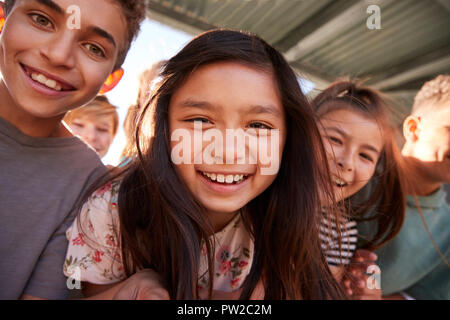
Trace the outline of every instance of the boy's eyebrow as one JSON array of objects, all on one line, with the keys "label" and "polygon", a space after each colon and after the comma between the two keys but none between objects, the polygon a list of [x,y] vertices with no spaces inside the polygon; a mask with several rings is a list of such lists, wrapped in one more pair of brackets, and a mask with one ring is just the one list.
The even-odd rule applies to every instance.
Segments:
[{"label": "boy's eyebrow", "polygon": [[113,36],[111,34],[104,30],[98,27],[94,26],[90,26],[88,29],[88,31],[96,34],[104,38],[109,42],[116,48],[117,46]]},{"label": "boy's eyebrow", "polygon": [[64,11],[60,6],[53,1],[51,0],[34,0],[41,4],[47,7],[60,14],[64,15],[65,12]]}]

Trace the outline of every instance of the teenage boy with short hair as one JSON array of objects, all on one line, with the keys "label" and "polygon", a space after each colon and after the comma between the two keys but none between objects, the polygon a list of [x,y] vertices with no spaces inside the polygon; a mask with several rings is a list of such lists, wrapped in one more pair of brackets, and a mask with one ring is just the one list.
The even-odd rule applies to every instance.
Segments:
[{"label": "teenage boy with short hair", "polygon": [[[407,205],[404,223],[400,232],[394,239],[385,246],[376,251],[378,258],[377,263],[381,270],[381,287],[387,299],[450,299],[450,267],[447,263],[450,259],[450,207],[445,198],[444,184],[450,183],[450,75],[441,75],[433,80],[426,83],[416,96],[411,115],[406,118],[403,125],[404,136],[406,140],[402,152],[405,162],[405,170],[408,181],[407,192]],[[421,216],[422,214],[437,249],[434,245],[428,234]]]},{"label": "teenage boy with short hair", "polygon": [[67,296],[66,280],[62,271],[67,247],[66,232],[76,214],[76,206],[88,186],[107,171],[96,154],[77,138],[73,137],[61,121],[67,111],[85,104],[96,96],[108,76],[120,67],[145,15],[144,0],[5,0],[4,5],[6,19],[1,32],[0,45],[0,69],[3,77],[0,81],[0,248],[0,299],[34,298],[63,299]]}]

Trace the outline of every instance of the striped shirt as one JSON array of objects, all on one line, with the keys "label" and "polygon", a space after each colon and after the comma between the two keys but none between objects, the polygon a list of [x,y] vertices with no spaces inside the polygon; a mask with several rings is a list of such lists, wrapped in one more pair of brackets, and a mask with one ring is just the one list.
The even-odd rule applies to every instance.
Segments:
[{"label": "striped shirt", "polygon": [[[336,217],[326,217],[324,212],[321,223],[319,236],[321,241],[321,246],[324,251],[325,256],[329,265],[335,266],[344,265],[348,265],[356,250],[357,238],[358,231],[356,221],[350,219],[344,216],[340,216],[339,229],[336,224]],[[338,230],[341,234],[341,250],[339,250],[339,237]],[[331,218],[331,221],[327,220]]]}]

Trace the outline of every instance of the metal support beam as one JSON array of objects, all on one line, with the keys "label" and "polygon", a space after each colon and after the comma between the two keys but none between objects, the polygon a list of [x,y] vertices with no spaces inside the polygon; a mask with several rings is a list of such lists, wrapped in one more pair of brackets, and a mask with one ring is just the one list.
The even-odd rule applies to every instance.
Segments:
[{"label": "metal support beam", "polygon": [[324,44],[338,36],[355,25],[366,20],[368,16],[366,10],[370,4],[375,4],[381,6],[392,1],[393,0],[379,0],[370,2],[364,1],[360,1],[355,4],[321,26],[317,28],[311,33],[300,41],[286,52],[286,56],[289,61],[294,61],[299,60],[320,47]]},{"label": "metal support beam", "polygon": [[405,83],[413,81],[417,79],[428,77],[437,74],[443,73],[449,70],[450,62],[450,55],[448,55],[439,59],[416,67],[417,68],[410,69],[402,73],[396,75],[387,79],[374,84],[373,85],[376,89],[384,90],[397,87]]},{"label": "metal support beam", "polygon": [[217,27],[206,22],[199,18],[187,15],[176,11],[154,0],[148,0],[147,11],[147,16],[151,19],[153,19],[162,23],[191,34],[196,35],[204,31],[215,28]]},{"label": "metal support beam", "polygon": [[448,11],[450,12],[450,0],[436,0],[438,3]]},{"label": "metal support beam", "polygon": [[447,56],[450,51],[450,43],[442,47],[414,57],[413,59],[403,62],[399,64],[391,65],[386,65],[382,71],[376,72],[373,70],[367,72],[360,77],[365,77],[369,78],[368,82],[369,84],[381,82],[382,81],[415,68],[418,66],[427,64],[431,62],[435,61]]}]

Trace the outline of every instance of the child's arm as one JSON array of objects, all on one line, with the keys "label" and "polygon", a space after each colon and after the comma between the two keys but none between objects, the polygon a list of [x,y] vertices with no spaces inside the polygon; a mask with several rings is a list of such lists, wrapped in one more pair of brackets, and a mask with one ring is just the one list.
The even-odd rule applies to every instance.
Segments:
[{"label": "child's arm", "polygon": [[161,277],[154,271],[150,269],[145,269],[136,273],[124,281],[111,285],[101,285],[87,284],[87,286],[83,286],[83,292],[87,300],[166,300],[170,300],[170,297],[164,285]]},{"label": "child's arm", "polygon": [[407,300],[402,294],[398,293],[394,294],[392,294],[387,296],[383,296],[383,300]]},{"label": "child's arm", "polygon": [[[121,282],[109,285],[98,285],[87,283],[83,283],[83,293],[86,298],[82,300],[169,300],[170,296],[164,286],[161,277],[154,271],[149,269],[145,269],[138,272],[127,279]],[[28,300],[45,300],[40,298],[29,295],[22,295],[21,299]]]},{"label": "child's arm", "polygon": [[82,282],[81,289],[82,293],[85,298],[89,298],[102,293],[113,288],[117,288],[119,285],[123,283],[124,282],[120,282],[108,285],[102,285],[94,284],[87,282]]}]

